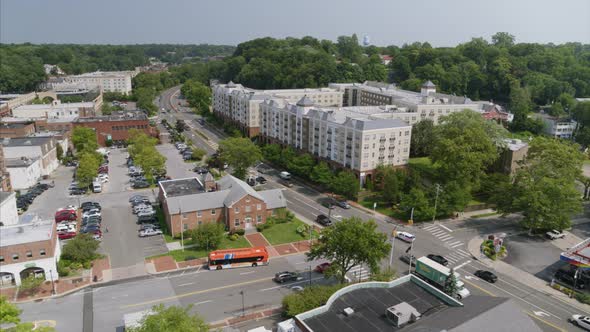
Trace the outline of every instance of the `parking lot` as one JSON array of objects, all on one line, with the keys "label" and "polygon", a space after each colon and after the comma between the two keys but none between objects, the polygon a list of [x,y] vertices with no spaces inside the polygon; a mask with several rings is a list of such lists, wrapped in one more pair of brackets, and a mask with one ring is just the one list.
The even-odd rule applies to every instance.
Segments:
[{"label": "parking lot", "polygon": [[166,158],[166,163],[167,175],[174,179],[193,177],[196,175],[192,170],[194,167],[194,162],[185,162],[179,152],[173,144],[163,144],[156,147],[159,152],[163,154]]},{"label": "parking lot", "polygon": [[33,214],[45,219],[53,219],[55,211],[59,208],[69,205],[76,205],[88,201],[94,201],[100,203],[102,207],[102,231],[103,235],[101,248],[101,252],[109,256],[113,268],[125,267],[143,263],[145,257],[168,252],[162,236],[156,236],[144,238],[137,237],[139,227],[136,223],[136,217],[132,213],[128,200],[132,195],[141,194],[148,196],[151,201],[156,202],[157,189],[131,190],[125,164],[127,153],[125,149],[111,149],[109,161],[109,182],[104,185],[102,193],[92,193],[82,196],[72,196],[68,194],[68,187],[71,182],[74,168],[60,166],[51,178],[55,183],[55,187],[38,196],[30,206],[26,214]]}]

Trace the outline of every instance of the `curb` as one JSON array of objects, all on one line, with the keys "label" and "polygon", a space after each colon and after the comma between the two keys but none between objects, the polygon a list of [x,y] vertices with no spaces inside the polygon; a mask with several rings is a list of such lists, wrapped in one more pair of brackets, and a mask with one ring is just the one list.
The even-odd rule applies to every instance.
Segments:
[{"label": "curb", "polygon": [[261,317],[254,317],[246,319],[240,320],[237,316],[238,321],[232,324],[229,321],[237,317],[228,318],[209,323],[209,326],[214,329],[216,328],[227,327],[250,321],[257,320],[262,318],[266,318],[274,316],[278,314],[282,311],[282,306],[274,306],[266,309],[248,313],[245,315],[254,315],[259,313],[263,313],[271,310],[271,314],[267,316],[263,314]]}]

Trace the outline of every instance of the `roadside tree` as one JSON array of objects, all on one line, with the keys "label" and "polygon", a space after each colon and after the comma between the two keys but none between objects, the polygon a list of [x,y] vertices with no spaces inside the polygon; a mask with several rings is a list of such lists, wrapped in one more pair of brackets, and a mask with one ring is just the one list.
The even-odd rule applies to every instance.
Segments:
[{"label": "roadside tree", "polygon": [[97,250],[99,246],[99,241],[95,240],[90,234],[80,234],[75,237],[71,239],[63,246],[62,253],[62,259],[66,259],[72,262],[83,264],[87,264],[98,257]]},{"label": "roadside tree", "polygon": [[288,169],[295,174],[304,177],[309,177],[310,174],[315,164],[315,162],[311,155],[307,153],[295,156],[288,164]]},{"label": "roadside tree", "polygon": [[350,199],[355,199],[359,191],[359,182],[355,175],[351,171],[344,171],[339,172],[337,176],[334,177],[331,183],[331,190],[338,194],[343,195]]},{"label": "roadside tree", "polygon": [[94,130],[90,128],[75,126],[72,132],[72,142],[77,153],[80,154],[86,152],[90,153],[94,153],[98,148],[97,138]]},{"label": "roadside tree", "polygon": [[6,297],[0,295],[0,326],[4,326],[3,327],[2,331],[11,332],[27,332],[31,331],[40,332],[53,332],[56,330],[54,328],[41,326],[36,327],[33,323],[22,323],[20,317],[22,310],[15,305],[9,302]]},{"label": "roadside tree", "polygon": [[201,332],[205,332],[209,331],[209,326],[201,317],[196,314],[191,314],[192,304],[186,307],[178,306],[173,306],[165,307],[161,304],[153,307],[151,310],[153,314],[145,316],[140,322],[138,327],[132,328],[131,327],[130,332],[158,332],[162,331],[181,332],[192,332],[196,331]]},{"label": "roadside tree", "polygon": [[101,163],[101,157],[96,153],[82,152],[84,153],[79,154],[79,165],[76,171],[76,179],[80,188],[88,188],[98,173],[98,169]]},{"label": "roadside tree", "polygon": [[332,294],[344,286],[341,283],[336,285],[314,285],[309,287],[305,287],[303,291],[287,295],[283,298],[282,302],[284,310],[284,315],[287,317],[293,317],[299,314],[316,308],[326,303],[326,302]]},{"label": "roadside tree", "polygon": [[262,154],[260,148],[247,138],[229,138],[219,142],[219,154],[221,159],[229,165],[233,167],[233,175],[241,179],[245,178],[248,168],[252,166],[258,161],[262,159]]},{"label": "roadside tree", "polygon": [[450,269],[450,274],[445,281],[443,290],[447,295],[451,297],[456,298],[458,290],[457,283],[457,279],[455,275],[455,272],[453,268]]},{"label": "roadside tree", "polygon": [[222,224],[214,223],[206,223],[201,225],[191,230],[187,231],[187,236],[190,237],[192,242],[200,249],[217,249],[221,243],[224,235],[224,227]]},{"label": "roadside tree", "polygon": [[165,169],[165,164],[166,158],[156,149],[157,139],[149,136],[143,132],[136,129],[131,129],[129,132],[129,145],[128,149],[129,153],[133,159],[135,164],[140,166],[143,170],[147,179],[151,181],[159,174],[162,174]]},{"label": "roadside tree", "polygon": [[325,186],[329,186],[332,181],[334,177],[333,173],[330,169],[327,163],[322,161],[313,167],[310,176],[311,180]]},{"label": "roadside tree", "polygon": [[414,210],[413,219],[417,221],[421,221],[428,220],[433,217],[434,211],[433,205],[429,200],[425,192],[418,188],[412,188],[408,194],[403,194],[399,206],[400,210],[403,211],[408,219],[411,217],[411,213],[412,207]]},{"label": "roadside tree", "polygon": [[197,113],[201,114],[209,112],[210,103],[211,99],[211,92],[209,88],[202,83],[194,80],[187,80],[183,85],[181,89],[182,94],[187,99],[190,106],[196,109]]},{"label": "roadside tree", "polygon": [[369,267],[374,274],[379,271],[379,261],[386,256],[390,249],[390,244],[387,243],[387,236],[376,230],[377,224],[372,220],[365,222],[355,216],[348,219],[344,219],[330,227],[324,228],[317,243],[313,245],[310,251],[307,255],[308,260],[312,260],[322,258],[330,260],[332,265],[327,272],[328,275],[333,275],[338,279],[340,283],[344,283],[346,274],[352,267],[362,264]]}]

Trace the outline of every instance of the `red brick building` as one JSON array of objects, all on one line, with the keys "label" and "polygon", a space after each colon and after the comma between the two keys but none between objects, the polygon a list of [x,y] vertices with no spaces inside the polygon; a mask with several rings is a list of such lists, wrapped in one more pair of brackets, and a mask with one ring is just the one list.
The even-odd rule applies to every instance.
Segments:
[{"label": "red brick building", "polygon": [[98,144],[102,146],[106,146],[106,142],[110,139],[113,143],[126,142],[129,138],[129,129],[136,129],[144,131],[146,134],[155,137],[159,137],[156,128],[150,126],[147,116],[143,111],[120,111],[107,116],[100,116],[88,118],[79,118],[73,122],[74,127],[80,126],[83,127],[93,128],[96,132]]},{"label": "red brick building", "polygon": [[0,123],[0,138],[8,138],[23,137],[31,135],[35,132],[35,124],[31,121],[27,121],[23,122],[4,122]]},{"label": "red brick building", "polygon": [[160,192],[160,199],[168,226],[174,236],[184,231],[195,228],[204,223],[223,223],[229,230],[254,228],[259,224],[265,223],[267,218],[273,214],[275,210],[286,207],[286,201],[280,189],[256,191],[246,183],[230,175],[225,176],[216,183],[210,174],[200,177],[163,181],[159,182]]}]

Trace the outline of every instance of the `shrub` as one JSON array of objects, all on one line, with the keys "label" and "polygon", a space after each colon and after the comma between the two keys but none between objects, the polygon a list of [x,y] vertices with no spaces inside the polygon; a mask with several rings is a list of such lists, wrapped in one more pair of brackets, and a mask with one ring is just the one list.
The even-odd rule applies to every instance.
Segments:
[{"label": "shrub", "polygon": [[243,229],[237,229],[236,232],[237,235],[242,236],[245,234],[245,230]]},{"label": "shrub", "polygon": [[40,277],[35,277],[34,275],[30,275],[30,276],[21,280],[21,284],[19,288],[24,291],[34,291],[34,290],[38,289],[45,280],[44,278]]},{"label": "shrub", "polygon": [[261,232],[265,229],[262,223],[261,225],[257,225],[256,228],[258,232]]},{"label": "shrub", "polygon": [[70,266],[71,262],[70,261],[65,259],[61,259],[57,264],[57,268],[58,274],[60,277],[64,277],[68,276],[71,272],[71,270]]},{"label": "shrub", "polygon": [[552,287],[553,288],[559,291],[561,291],[561,286],[557,284],[553,284]]},{"label": "shrub", "polygon": [[310,287],[306,287],[303,291],[285,296],[282,301],[284,310],[283,314],[287,317],[293,317],[301,313],[318,307],[325,304],[326,302],[332,294],[344,286],[339,284],[340,285],[326,286],[321,286],[315,285]]},{"label": "shrub", "polygon": [[306,236],[309,232],[310,228],[310,226],[306,224],[303,224],[299,226],[298,227],[296,230],[297,233],[302,236]]},{"label": "shrub", "polygon": [[577,293],[575,296],[576,299],[580,302],[586,304],[590,304],[590,295],[588,294],[581,293]]},{"label": "shrub", "polygon": [[231,241],[235,241],[239,239],[239,238],[238,234],[231,234],[230,236],[229,234],[229,238]]}]

